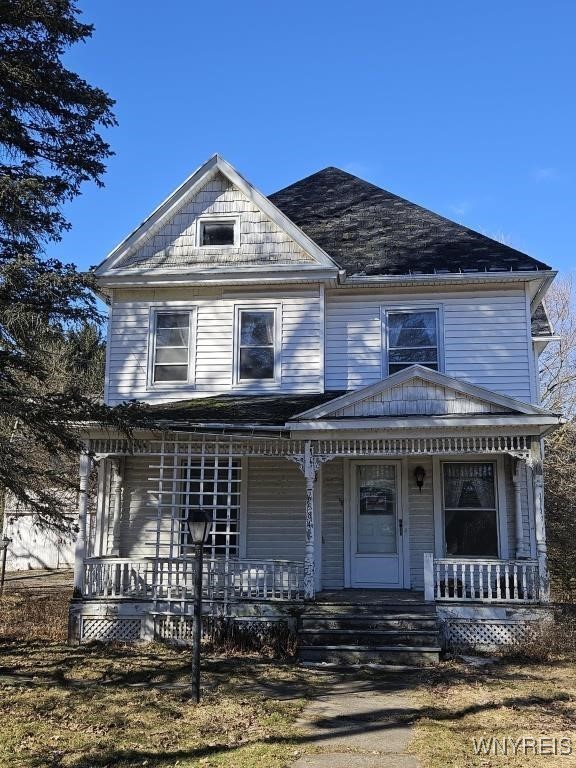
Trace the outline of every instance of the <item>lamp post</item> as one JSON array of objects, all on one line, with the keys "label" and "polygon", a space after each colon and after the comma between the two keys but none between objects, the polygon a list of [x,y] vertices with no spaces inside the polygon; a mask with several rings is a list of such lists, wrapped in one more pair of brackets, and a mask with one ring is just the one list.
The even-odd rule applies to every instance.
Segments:
[{"label": "lamp post", "polygon": [[198,704],[200,700],[200,652],[201,630],[202,594],[203,549],[208,537],[212,521],[212,515],[208,510],[200,508],[193,508],[188,511],[187,523],[189,539],[194,547],[195,559],[193,573],[193,583],[194,605],[192,641],[193,645],[192,668],[192,678],[191,683],[192,697]]},{"label": "lamp post", "polygon": [[2,555],[0,569],[0,597],[2,597],[4,589],[5,575],[6,567],[7,551],[8,547],[12,540],[5,534],[0,541],[0,549],[2,549]]}]

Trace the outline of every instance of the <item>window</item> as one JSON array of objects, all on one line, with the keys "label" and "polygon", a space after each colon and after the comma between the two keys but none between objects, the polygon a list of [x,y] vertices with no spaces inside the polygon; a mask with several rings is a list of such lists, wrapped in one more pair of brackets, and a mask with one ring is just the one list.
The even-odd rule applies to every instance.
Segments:
[{"label": "window", "polygon": [[275,310],[249,310],[241,309],[239,313],[239,329],[237,367],[237,382],[275,380]]},{"label": "window", "polygon": [[199,232],[199,241],[201,246],[226,246],[235,244],[235,220],[224,220],[216,219],[210,220],[200,221]]},{"label": "window", "polygon": [[443,498],[445,529],[446,554],[450,556],[498,556],[497,514],[495,480],[495,463],[483,463],[460,462],[460,463],[443,463]]},{"label": "window", "polygon": [[186,522],[189,508],[202,508],[210,510],[212,514],[212,523],[205,551],[206,557],[238,557],[239,551],[240,485],[240,461],[231,457],[222,457],[193,460],[182,464],[183,500],[180,522],[180,551],[182,555],[192,554],[193,546],[189,540],[188,529]]},{"label": "window", "polygon": [[436,310],[427,310],[423,311],[391,311],[387,313],[388,376],[414,364],[419,364],[435,370],[439,369],[438,340],[438,314]]},{"label": "window", "polygon": [[191,332],[190,334],[191,318],[191,311],[184,312],[156,312],[154,326],[154,349],[152,369],[152,380],[154,384],[163,383],[186,383],[189,379]]}]

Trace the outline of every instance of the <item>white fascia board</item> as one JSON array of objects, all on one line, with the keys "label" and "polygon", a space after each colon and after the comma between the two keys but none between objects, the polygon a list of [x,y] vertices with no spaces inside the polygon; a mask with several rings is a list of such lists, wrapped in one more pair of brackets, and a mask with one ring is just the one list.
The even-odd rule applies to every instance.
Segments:
[{"label": "white fascia board", "polygon": [[118,276],[110,273],[103,277],[98,277],[98,284],[101,289],[112,288],[149,287],[166,286],[219,285],[309,283],[325,282],[335,285],[337,276],[333,269],[327,269],[313,266],[301,268],[255,268],[236,271],[227,270],[220,272],[213,270],[204,270],[188,274],[181,271],[161,272],[148,271],[136,272],[124,272]]},{"label": "white fascia board", "polygon": [[545,284],[545,291],[558,272],[552,270],[530,271],[519,271],[485,272],[474,272],[400,275],[376,275],[372,276],[348,275],[342,281],[342,287],[388,287],[437,286],[512,283],[535,283],[534,292],[539,290],[539,284]]},{"label": "white fascia board", "polygon": [[562,423],[562,419],[557,416],[531,415],[520,415],[476,416],[467,414],[460,416],[397,417],[337,419],[331,420],[317,420],[302,422],[287,422],[286,428],[293,432],[327,431],[372,430],[386,431],[390,429],[434,429],[443,428],[462,429],[468,433],[478,427],[503,427],[530,428],[541,427],[545,429],[556,426]]},{"label": "white fascia board", "polygon": [[546,410],[467,382],[462,381],[420,365],[413,365],[376,383],[349,393],[293,417],[295,419],[319,418],[340,409],[356,403],[416,378],[418,378],[436,385],[450,388],[461,393],[523,414],[554,415]]},{"label": "white fascia board", "polygon": [[547,292],[558,273],[557,271],[549,271],[544,277],[540,284],[530,283],[527,286],[528,292],[530,299],[530,308],[532,313],[536,310],[537,306],[543,301]]},{"label": "white fascia board", "polygon": [[106,259],[95,268],[96,276],[105,275],[119,261],[138,248],[141,243],[163,226],[188,199],[193,196],[196,190],[219,171],[266,215],[292,238],[306,253],[317,261],[320,266],[330,267],[338,272],[340,268],[327,254],[268,199],[239,174],[228,162],[216,154],[195,171],[138,226],[132,233],[113,249]]}]

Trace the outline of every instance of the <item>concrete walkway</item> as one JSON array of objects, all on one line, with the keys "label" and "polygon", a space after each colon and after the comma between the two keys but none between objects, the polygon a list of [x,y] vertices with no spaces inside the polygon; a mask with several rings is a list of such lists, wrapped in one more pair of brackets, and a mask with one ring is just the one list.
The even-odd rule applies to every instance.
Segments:
[{"label": "concrete walkway", "polygon": [[297,725],[304,734],[305,754],[293,764],[293,768],[419,768],[421,764],[416,757],[408,753],[408,746],[412,736],[411,723],[417,711],[413,698],[413,688],[417,680],[418,672],[407,670],[399,674],[395,671],[388,674],[379,671],[373,680],[336,682],[325,694],[320,695],[306,707]]}]

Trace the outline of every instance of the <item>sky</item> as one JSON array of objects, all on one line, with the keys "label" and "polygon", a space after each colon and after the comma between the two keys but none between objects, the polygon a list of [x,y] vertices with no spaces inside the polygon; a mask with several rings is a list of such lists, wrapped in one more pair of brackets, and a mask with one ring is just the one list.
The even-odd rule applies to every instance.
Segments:
[{"label": "sky", "polygon": [[116,99],[118,126],[104,133],[114,152],[101,189],[89,184],[65,212],[73,227],[60,242],[48,245],[46,253],[85,269],[98,263],[197,167],[217,151],[266,195],[327,166],[338,167],[521,250],[564,272],[576,267],[575,219],[576,167],[576,3],[572,0],[379,0],[233,1],[201,2],[190,0],[78,0],[83,20],[95,25],[94,37],[65,54],[66,65]]}]

